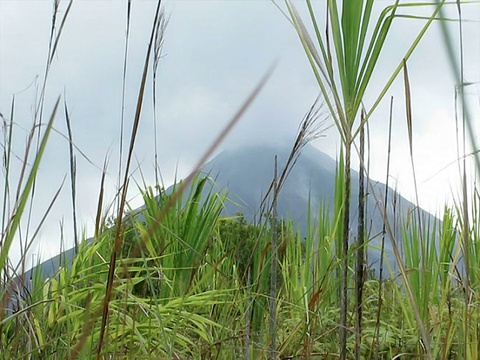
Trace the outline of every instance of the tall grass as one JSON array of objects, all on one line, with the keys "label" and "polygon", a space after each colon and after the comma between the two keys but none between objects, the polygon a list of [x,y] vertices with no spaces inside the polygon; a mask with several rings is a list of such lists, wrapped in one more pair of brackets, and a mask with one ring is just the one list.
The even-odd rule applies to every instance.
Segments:
[{"label": "tall grass", "polygon": [[[378,60],[384,50],[387,38],[395,19],[397,10],[401,7],[415,6],[412,4],[401,4],[398,0],[384,8],[377,20],[371,18],[375,1],[342,1],[340,5],[336,0],[326,1],[326,24],[325,33],[321,32],[312,1],[306,0],[308,12],[314,31],[314,41],[292,2],[286,1],[289,12],[315,76],[341,138],[345,154],[345,175],[343,204],[346,211],[344,211],[342,240],[339,246],[342,250],[337,252],[342,260],[342,286],[340,294],[340,325],[339,329],[341,353],[340,358],[344,360],[347,356],[347,322],[349,290],[349,267],[350,211],[350,197],[351,181],[350,176],[351,150],[358,135],[363,131],[364,127],[402,68],[406,68],[406,63],[430,25],[439,13],[444,2],[439,2],[430,16],[426,18],[425,24],[414,40],[405,54],[402,61],[392,72],[379,94],[375,96],[374,104],[359,120],[359,111],[372,78],[376,71]],[[431,358],[429,335],[426,330],[419,312],[415,311],[416,320],[421,333],[428,357]],[[402,266],[399,266],[413,307],[417,307],[408,277]],[[396,250],[397,262],[401,265],[403,261]],[[411,117],[407,116],[408,124],[411,125]],[[407,113],[410,99],[407,95]],[[363,247],[358,247],[357,253],[363,251]],[[411,126],[409,126],[410,142],[411,146]],[[356,261],[362,261],[360,253]],[[361,307],[359,311],[357,317],[361,317]],[[358,350],[356,357],[361,357]],[[361,319],[356,320],[360,325]]]},{"label": "tall grass", "polygon": [[[28,277],[9,267],[8,257],[22,219],[29,216],[28,204],[55,119],[60,99],[56,102],[46,123],[41,122],[45,92],[37,107],[39,111],[28,140],[21,175],[16,184],[10,181],[15,101],[8,119],[4,117],[4,184],[0,266],[2,273],[0,324],[0,355],[6,359],[218,359],[369,358],[425,357],[443,359],[477,359],[479,350],[478,313],[480,268],[479,228],[480,196],[477,190],[453,208],[445,208],[440,220],[429,222],[412,208],[405,219],[398,215],[393,225],[385,221],[385,236],[393,243],[400,272],[391,271],[390,276],[380,280],[370,275],[364,264],[363,250],[368,250],[371,239],[359,224],[358,246],[350,246],[350,162],[357,137],[430,24],[436,17],[442,3],[434,11],[389,79],[371,108],[359,119],[362,101],[399,6],[410,6],[397,2],[384,10],[375,24],[371,19],[373,1],[343,1],[341,12],[336,1],[327,1],[328,39],[321,35],[312,2],[306,1],[320,53],[291,2],[286,4],[318,81],[323,97],[343,140],[337,168],[332,209],[325,203],[318,210],[309,206],[307,233],[301,234],[294,223],[277,217],[275,203],[281,193],[282,186],[301,154],[301,150],[318,131],[318,109],[314,106],[306,113],[286,164],[279,164],[264,200],[267,223],[249,224],[243,216],[223,217],[221,211],[229,196],[212,192],[214,179],[198,171],[246,110],[266,82],[268,75],[261,81],[198,163],[192,173],[168,193],[160,183],[138,186],[145,206],[136,210],[130,208],[125,196],[131,179],[130,166],[140,120],[151,56],[157,69],[165,23],[159,2],[153,22],[128,150],[118,197],[111,202],[119,204],[116,215],[111,222],[105,220],[104,182],[106,171],[105,164],[100,189],[94,237],[89,241],[83,238],[75,242],[75,256],[71,262],[65,260],[52,276],[48,276],[37,266]],[[68,11],[58,26],[55,8],[45,83]],[[75,209],[75,162],[69,114],[65,103],[70,154],[72,202]],[[350,296],[354,275],[352,259],[357,259],[356,298]],[[11,212],[9,207],[12,196],[15,200]],[[36,151],[30,160],[30,149],[35,147]],[[24,247],[24,258],[29,248],[28,242]],[[401,237],[401,252],[396,245]]]}]

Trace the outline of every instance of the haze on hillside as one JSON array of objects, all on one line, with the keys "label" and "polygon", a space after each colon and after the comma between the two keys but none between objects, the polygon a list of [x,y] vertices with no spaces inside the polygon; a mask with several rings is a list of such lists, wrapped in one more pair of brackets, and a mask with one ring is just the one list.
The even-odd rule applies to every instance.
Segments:
[{"label": "haze on hillside", "polygon": [[[253,145],[223,151],[203,167],[199,175],[210,179],[204,190],[204,199],[209,192],[227,195],[227,200],[224,204],[222,215],[232,217],[243,214],[248,221],[258,224],[265,223],[265,209],[261,209],[262,201],[267,193],[274,176],[275,157],[277,157],[278,173],[283,170],[291,151],[291,146]],[[333,220],[334,212],[334,198],[337,161],[308,144],[300,153],[280,192],[277,209],[279,218],[286,221],[292,221],[301,236],[305,236],[309,220],[309,206],[312,218],[310,220],[316,230],[316,219],[320,211],[326,211]],[[367,197],[367,238],[369,239],[368,264],[371,270],[379,271],[381,241],[385,239],[385,253],[393,272],[397,270],[389,235],[383,236],[383,207],[386,188],[381,182],[371,179]],[[388,188],[387,217],[391,224],[401,224],[409,221],[409,217],[416,216],[416,206],[397,194],[393,189]],[[358,207],[358,172],[352,171],[351,241],[353,242],[356,236]],[[53,276],[63,256],[69,262],[74,254],[72,249],[64,254],[45,261],[42,266],[43,273],[47,276]],[[433,224],[435,218],[423,210],[419,210],[423,219]],[[142,207],[130,211],[134,214],[141,214]],[[395,232],[396,240],[401,245],[401,234]],[[167,189],[168,194],[175,189],[171,188]],[[271,197],[266,204],[270,205]],[[188,197],[188,190],[184,197]]]}]

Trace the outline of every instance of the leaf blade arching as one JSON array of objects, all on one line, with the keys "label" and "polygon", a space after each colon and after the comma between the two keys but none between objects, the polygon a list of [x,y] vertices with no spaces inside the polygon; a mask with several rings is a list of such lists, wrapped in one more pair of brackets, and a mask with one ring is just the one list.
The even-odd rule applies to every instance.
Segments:
[{"label": "leaf blade arching", "polygon": [[60,97],[58,97],[42,138],[29,175],[19,199],[19,201],[9,222],[3,243],[0,253],[0,268],[3,269],[5,265],[9,250],[13,241],[16,232],[20,224],[22,214],[25,208],[29,196],[36,178],[40,163],[44,153],[51,132],[58,107],[60,101]]},{"label": "leaf blade arching", "polygon": [[412,120],[411,97],[411,92],[408,73],[407,66],[405,58],[403,61],[404,83],[405,96],[406,110],[406,116],[408,136],[409,144],[410,156],[413,157],[413,147]]}]

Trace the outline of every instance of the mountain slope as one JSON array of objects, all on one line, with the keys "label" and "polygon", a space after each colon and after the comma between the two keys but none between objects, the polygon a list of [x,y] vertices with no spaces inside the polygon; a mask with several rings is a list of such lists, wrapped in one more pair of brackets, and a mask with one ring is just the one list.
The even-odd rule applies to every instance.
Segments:
[{"label": "mountain slope", "polygon": [[[259,145],[222,152],[203,167],[201,172],[215,180],[211,188],[206,187],[203,191],[227,192],[230,201],[225,203],[223,214],[229,217],[241,211],[249,221],[258,220],[260,205],[271,183],[274,173],[274,160],[277,155],[278,172],[281,172],[290,152],[290,147]],[[293,220],[303,235],[306,231],[309,203],[313,214],[317,213],[320,206],[325,206],[333,215],[335,184],[335,174],[338,162],[308,144],[302,151],[295,165],[289,175],[281,191],[278,201],[278,215],[284,219]],[[383,199],[386,185],[372,181],[373,189],[368,186],[367,211],[368,236],[371,245],[368,251],[369,265],[378,270],[379,251],[373,248],[380,248],[383,219],[379,207],[371,193],[375,191],[378,199]],[[416,207],[389,188],[389,205],[387,209],[387,217],[392,225],[398,218],[406,219],[409,212]],[[351,220],[351,240],[356,235],[357,223],[358,183],[359,174],[352,169]],[[73,248],[40,264],[44,276],[52,276],[58,268],[61,258],[63,263],[70,263],[73,256]],[[386,255],[395,269],[395,263],[390,241],[387,236],[385,243]],[[428,221],[434,221],[433,216],[421,210],[423,217]],[[397,241],[401,243],[399,234],[395,234]],[[395,196],[395,210],[391,204]],[[28,271],[27,278],[32,273]],[[172,187],[166,190],[172,191]]]},{"label": "mountain slope", "polygon": [[[209,175],[215,180],[214,191],[226,191],[233,202],[226,203],[223,215],[233,215],[241,211],[249,221],[258,219],[260,205],[270,185],[274,175],[274,160],[277,155],[278,172],[281,172],[289,156],[290,148],[260,145],[234,150],[224,151],[203,167],[202,172]],[[294,222],[302,234],[306,233],[309,203],[313,214],[317,214],[320,206],[326,207],[333,214],[337,162],[312,146],[307,145],[302,151],[293,169],[290,173],[281,190],[278,201],[278,215]],[[383,227],[383,217],[379,207],[383,207],[385,184],[370,180],[370,186],[366,185],[367,197],[366,207],[368,236],[370,247],[368,251],[369,263],[373,268],[378,269],[379,258]],[[398,220],[407,221],[407,217],[412,215],[415,205],[400,196],[393,189],[388,189],[387,218],[391,225],[398,224]],[[351,191],[351,242],[354,238],[357,230],[357,213],[359,184],[359,175],[357,171],[352,170],[351,175],[352,182]],[[390,240],[386,236],[385,245],[385,253],[395,271],[396,265]],[[420,213],[424,221],[432,222],[436,219],[432,215],[420,209]],[[396,225],[395,237],[401,246],[401,236]],[[374,199],[373,191],[379,203]]]}]

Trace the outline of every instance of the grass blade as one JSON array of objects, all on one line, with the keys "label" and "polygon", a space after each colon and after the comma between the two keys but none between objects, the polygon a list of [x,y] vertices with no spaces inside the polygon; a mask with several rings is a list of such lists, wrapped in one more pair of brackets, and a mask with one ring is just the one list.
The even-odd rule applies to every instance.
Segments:
[{"label": "grass blade", "polygon": [[153,47],[155,34],[157,29],[156,25],[159,20],[161,12],[161,1],[158,1],[154,22],[152,29],[149,43],[145,60],[144,68],[139,92],[131,137],[122,190],[120,206],[118,210],[116,228],[116,233],[111,255],[109,272],[104,301],[102,317],[102,323],[98,345],[97,359],[100,360],[101,354],[107,322],[109,305],[113,288],[113,281],[116,264],[116,259],[122,243],[122,237],[121,233],[123,216],[128,188],[128,181],[130,166],[141,114],[145,89],[151,52]]},{"label": "grass blade", "polygon": [[12,216],[9,220],[4,237],[2,240],[2,247],[0,250],[0,269],[4,269],[9,250],[13,241],[15,234],[19,227],[21,218],[31,191],[34,182],[44,153],[57,111],[60,99],[60,96],[56,102],[49,121],[46,126],[45,131],[41,139],[38,150],[31,168],[29,175],[16,205]]}]

